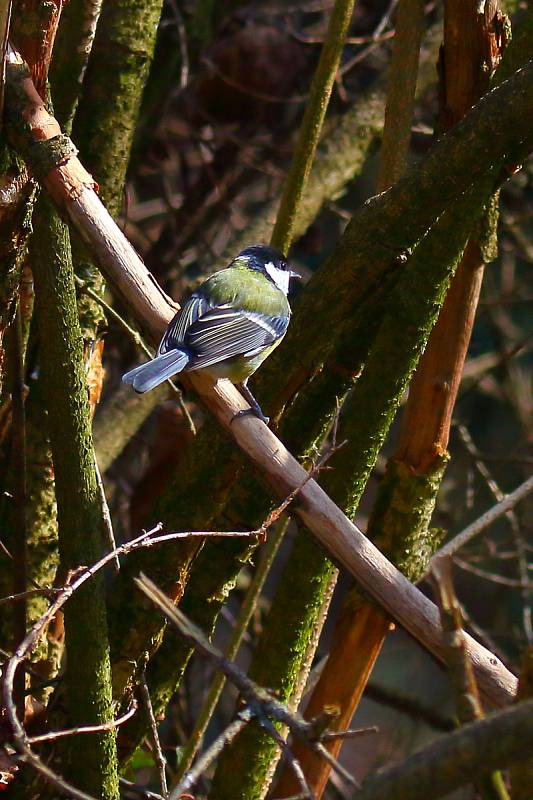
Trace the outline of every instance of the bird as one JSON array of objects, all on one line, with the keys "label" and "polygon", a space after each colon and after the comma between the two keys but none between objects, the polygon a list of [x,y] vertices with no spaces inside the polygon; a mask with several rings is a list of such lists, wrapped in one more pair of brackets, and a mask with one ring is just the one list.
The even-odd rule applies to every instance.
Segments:
[{"label": "bird", "polygon": [[225,269],[215,272],[200,285],[170,322],[153,359],[125,373],[121,379],[139,393],[147,392],[176,374],[201,370],[215,380],[226,377],[241,390],[251,407],[235,416],[252,413],[268,425],[269,419],[263,413],[260,406],[247,385],[248,379],[282,340],[289,326],[291,311],[287,296],[291,279],[301,277],[277,249],[265,245],[253,245],[242,250]]}]

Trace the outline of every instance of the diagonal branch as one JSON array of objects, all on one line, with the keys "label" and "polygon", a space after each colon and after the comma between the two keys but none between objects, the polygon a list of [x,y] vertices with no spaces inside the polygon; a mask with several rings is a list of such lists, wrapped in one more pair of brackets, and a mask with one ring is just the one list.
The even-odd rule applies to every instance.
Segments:
[{"label": "diagonal branch", "polygon": [[[188,619],[150,579],[142,574],[134,580],[137,585],[164,614],[171,623],[178,629],[179,633],[186,641],[220,670],[238,689],[249,710],[261,723],[282,749],[286,749],[287,745],[273,725],[273,721],[280,722],[287,726],[293,735],[304,742],[311,749],[329,762],[334,770],[338,772],[350,785],[357,786],[355,779],[323,746],[322,739],[325,733],[325,726],[330,720],[329,715],[307,721],[296,711],[291,711],[271,693],[254,682],[235,664],[227,659],[207,638],[201,629]],[[189,786],[186,775],[180,784],[172,793],[172,797],[178,797],[178,792]],[[299,778],[304,780],[305,789],[310,792],[299,767],[292,758],[292,766],[296,768]],[[223,748],[217,748],[215,755]]]}]

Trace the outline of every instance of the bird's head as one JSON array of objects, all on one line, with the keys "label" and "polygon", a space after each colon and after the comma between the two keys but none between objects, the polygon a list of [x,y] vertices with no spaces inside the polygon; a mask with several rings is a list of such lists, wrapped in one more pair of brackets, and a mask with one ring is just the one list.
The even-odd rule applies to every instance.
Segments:
[{"label": "bird's head", "polygon": [[290,264],[282,254],[274,248],[264,245],[255,245],[245,249],[236,257],[232,263],[236,266],[242,266],[249,269],[260,272],[270,280],[282,291],[286,294],[288,293],[290,280],[292,278],[301,278],[300,274],[292,270]]}]

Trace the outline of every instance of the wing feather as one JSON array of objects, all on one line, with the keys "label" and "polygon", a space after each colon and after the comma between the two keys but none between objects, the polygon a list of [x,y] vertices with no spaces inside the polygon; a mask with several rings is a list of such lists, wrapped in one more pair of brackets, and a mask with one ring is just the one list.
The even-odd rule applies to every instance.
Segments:
[{"label": "wing feather", "polygon": [[171,350],[178,348],[184,344],[186,334],[190,326],[209,310],[210,306],[206,298],[199,294],[194,293],[176,315],[170,323],[159,346],[157,355],[163,354]]},{"label": "wing feather", "polygon": [[207,367],[233,357],[253,355],[273,343],[285,333],[289,322],[288,317],[273,317],[221,306],[208,311],[190,326],[185,337],[185,344],[193,355],[188,369],[198,369]]},{"label": "wing feather", "polygon": [[273,343],[285,334],[289,321],[288,316],[271,316],[234,308],[230,303],[213,306],[200,291],[191,296],[187,302],[170,323],[159,346],[157,355],[162,355],[176,349],[185,349],[190,357],[187,370],[204,368],[234,357],[255,355]]}]

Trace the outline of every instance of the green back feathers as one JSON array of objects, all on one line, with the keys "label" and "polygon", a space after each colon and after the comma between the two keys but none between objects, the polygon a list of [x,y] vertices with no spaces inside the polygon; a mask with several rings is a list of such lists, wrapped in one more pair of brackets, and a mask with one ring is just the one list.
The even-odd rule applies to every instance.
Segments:
[{"label": "green back feathers", "polygon": [[290,314],[290,308],[287,298],[279,288],[267,277],[261,273],[235,263],[230,268],[217,272],[207,279],[200,289],[205,294],[218,305],[228,304],[235,307],[271,316],[278,316]]}]

